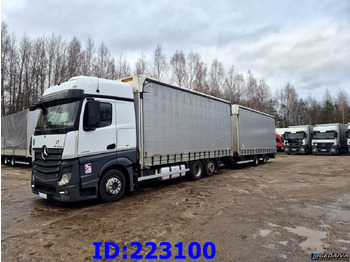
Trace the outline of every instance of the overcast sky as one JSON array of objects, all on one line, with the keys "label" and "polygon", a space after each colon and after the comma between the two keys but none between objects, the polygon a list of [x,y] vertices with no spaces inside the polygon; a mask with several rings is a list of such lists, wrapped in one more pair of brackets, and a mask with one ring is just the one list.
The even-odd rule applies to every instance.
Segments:
[{"label": "overcast sky", "polygon": [[273,92],[282,87],[289,81],[297,90],[300,96],[305,98],[309,95],[321,101],[327,87],[333,97],[341,88],[350,95],[350,0],[298,0],[267,0],[263,1],[253,0],[203,0],[199,1],[181,0],[65,0],[2,0],[1,20],[6,22],[10,30],[19,38],[25,33],[28,37],[34,38],[53,33],[60,34],[68,41],[75,35],[84,43],[89,36],[99,45],[103,40],[114,57],[122,53],[130,61],[134,61],[143,53],[151,60],[153,51],[159,42],[168,58],[177,50],[183,50],[186,54],[190,51],[198,52],[209,66],[215,57],[228,69],[233,64],[239,73],[245,73],[250,69],[257,78],[266,80]]}]

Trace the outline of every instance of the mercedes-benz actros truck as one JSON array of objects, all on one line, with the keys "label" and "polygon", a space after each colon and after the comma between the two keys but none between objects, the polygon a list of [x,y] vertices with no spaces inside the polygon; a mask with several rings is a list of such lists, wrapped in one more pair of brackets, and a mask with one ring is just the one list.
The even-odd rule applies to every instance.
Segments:
[{"label": "mercedes-benz actros truck", "polygon": [[312,146],[311,144],[313,127],[309,125],[306,125],[302,126],[289,126],[284,135],[285,152],[288,154],[307,154],[312,153]]},{"label": "mercedes-benz actros truck", "polygon": [[[244,108],[234,107],[227,101],[198,92],[165,83],[143,76],[138,75],[116,81],[92,77],[73,77],[68,81],[47,89],[38,103],[32,106],[30,110],[40,110],[41,112],[32,141],[33,153],[33,165],[31,181],[32,192],[44,198],[62,201],[76,201],[101,197],[106,202],[118,201],[126,191],[134,191],[140,182],[147,180],[166,180],[187,176],[194,180],[199,180],[203,175],[212,176],[222,163],[231,161],[266,162],[269,154],[275,154],[274,117],[268,116],[268,121],[260,118],[264,128],[259,128],[255,117],[245,118],[255,112]],[[271,145],[271,150],[266,149],[263,144]],[[231,133],[234,126],[236,133]]]},{"label": "mercedes-benz actros truck", "polygon": [[324,154],[337,155],[341,153],[347,153],[347,141],[346,137],[347,125],[339,123],[333,123],[331,124],[323,124],[317,125],[313,128],[312,149],[312,154]]}]

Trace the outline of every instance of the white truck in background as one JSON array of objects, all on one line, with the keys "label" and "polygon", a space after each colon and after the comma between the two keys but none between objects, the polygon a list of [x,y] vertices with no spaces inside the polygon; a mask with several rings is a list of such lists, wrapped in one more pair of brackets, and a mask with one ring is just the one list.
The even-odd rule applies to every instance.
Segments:
[{"label": "white truck in background", "polygon": [[30,164],[32,159],[31,144],[31,138],[34,132],[37,122],[39,115],[39,111],[31,112],[27,109],[11,115],[5,116],[1,118],[1,152],[2,162],[6,165],[10,164],[13,166],[18,163]]},{"label": "white truck in background", "polygon": [[348,128],[346,124],[336,123],[326,124],[315,125],[313,129],[312,146],[312,154],[324,154],[337,155],[342,153],[346,153],[348,149],[347,144],[346,132]]},{"label": "white truck in background", "polygon": [[41,113],[33,139],[33,164],[31,182],[32,192],[44,198],[62,201],[74,201],[92,199],[100,197],[107,202],[120,200],[126,190],[133,192],[140,182],[153,179],[164,180],[188,176],[193,180],[199,180],[203,175],[212,176],[222,162],[240,162],[265,163],[275,152],[275,142],[274,121],[272,117],[259,112],[238,106],[233,106],[227,101],[194,91],[164,83],[144,76],[137,75],[116,81],[84,76],[74,77],[68,81],[47,89],[38,103],[32,106],[31,110],[40,109]]},{"label": "white truck in background", "polygon": [[285,152],[288,154],[307,154],[312,153],[312,136],[313,126],[307,125],[303,125],[301,126],[291,126],[285,131],[284,136]]}]

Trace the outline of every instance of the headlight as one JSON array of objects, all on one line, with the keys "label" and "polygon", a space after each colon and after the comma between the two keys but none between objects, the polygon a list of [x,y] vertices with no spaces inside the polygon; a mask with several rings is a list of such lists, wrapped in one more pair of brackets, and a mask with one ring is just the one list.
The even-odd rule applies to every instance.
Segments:
[{"label": "headlight", "polygon": [[61,186],[66,184],[70,181],[72,173],[66,173],[62,175],[61,180],[57,182],[58,186]]}]

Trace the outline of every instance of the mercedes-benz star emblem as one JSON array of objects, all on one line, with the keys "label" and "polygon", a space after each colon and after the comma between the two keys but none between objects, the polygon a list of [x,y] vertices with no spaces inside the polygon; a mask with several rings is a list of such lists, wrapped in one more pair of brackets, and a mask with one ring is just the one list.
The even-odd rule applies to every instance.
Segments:
[{"label": "mercedes-benz star emblem", "polygon": [[42,157],[44,161],[48,156],[48,150],[46,145],[45,144],[42,148]]}]

